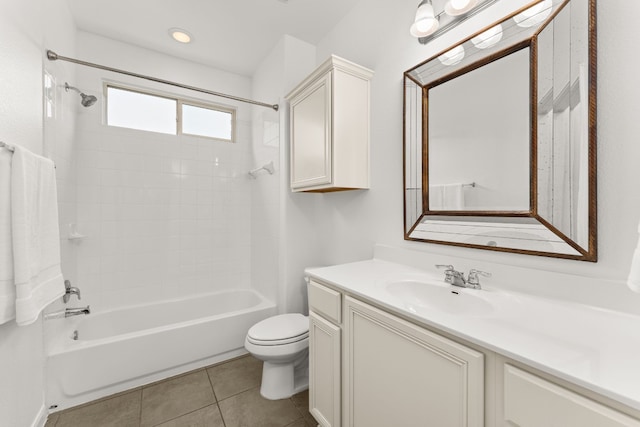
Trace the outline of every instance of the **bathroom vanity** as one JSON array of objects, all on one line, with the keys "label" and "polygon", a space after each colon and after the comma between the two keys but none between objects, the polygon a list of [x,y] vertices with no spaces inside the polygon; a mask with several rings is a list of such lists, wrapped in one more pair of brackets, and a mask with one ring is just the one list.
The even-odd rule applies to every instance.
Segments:
[{"label": "bathroom vanity", "polygon": [[310,320],[310,411],[321,426],[499,426],[640,426],[640,370],[634,362],[640,348],[640,339],[634,332],[640,329],[640,318],[636,316],[486,287],[480,290],[455,287],[445,283],[435,268],[430,271],[374,259],[367,261],[307,270]]}]

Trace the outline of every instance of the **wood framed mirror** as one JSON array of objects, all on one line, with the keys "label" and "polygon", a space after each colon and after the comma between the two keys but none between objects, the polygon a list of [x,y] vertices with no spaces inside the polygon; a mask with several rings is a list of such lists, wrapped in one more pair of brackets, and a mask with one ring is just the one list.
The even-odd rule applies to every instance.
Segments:
[{"label": "wood framed mirror", "polygon": [[433,243],[588,261],[597,261],[596,182],[596,0],[541,0],[532,3],[404,73],[404,203],[405,239]]}]

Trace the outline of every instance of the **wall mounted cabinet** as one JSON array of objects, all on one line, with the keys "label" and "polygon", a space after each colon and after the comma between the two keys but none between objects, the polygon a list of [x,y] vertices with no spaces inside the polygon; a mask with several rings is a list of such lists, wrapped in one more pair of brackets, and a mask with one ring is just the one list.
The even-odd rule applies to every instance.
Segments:
[{"label": "wall mounted cabinet", "polygon": [[290,104],[290,174],[292,191],[325,192],[369,188],[370,80],[374,72],[333,55],[286,96]]}]

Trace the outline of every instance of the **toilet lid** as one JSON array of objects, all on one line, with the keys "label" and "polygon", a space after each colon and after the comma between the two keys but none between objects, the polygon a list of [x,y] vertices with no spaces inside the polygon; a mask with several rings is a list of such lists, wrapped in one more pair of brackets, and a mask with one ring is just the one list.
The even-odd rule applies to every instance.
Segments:
[{"label": "toilet lid", "polygon": [[308,317],[298,313],[293,313],[274,316],[261,321],[250,328],[247,335],[251,342],[262,342],[268,345],[283,344],[300,340],[308,336],[309,328],[309,322]]}]

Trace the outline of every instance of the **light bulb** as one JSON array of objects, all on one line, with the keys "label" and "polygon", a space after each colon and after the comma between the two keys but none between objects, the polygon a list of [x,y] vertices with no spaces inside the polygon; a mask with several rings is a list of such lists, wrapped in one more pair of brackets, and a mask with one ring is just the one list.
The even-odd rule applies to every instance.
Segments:
[{"label": "light bulb", "polygon": [[545,0],[525,10],[513,18],[517,25],[521,27],[531,27],[542,22],[550,15],[552,8],[553,3],[552,0]]},{"label": "light bulb", "polygon": [[413,36],[418,38],[427,36],[435,32],[439,26],[439,22],[434,12],[433,7],[429,2],[424,2],[417,9],[413,25],[411,27],[410,32]]},{"label": "light bulb", "polygon": [[433,7],[429,2],[420,5],[417,10],[414,21],[416,24],[421,21],[426,20],[435,20],[435,15]]},{"label": "light bulb", "polygon": [[478,2],[478,0],[448,0],[445,4],[444,9],[445,13],[450,16],[457,16],[465,14],[474,8]]},{"label": "light bulb", "polygon": [[468,5],[470,2],[470,0],[450,0],[451,7],[458,10],[463,9],[468,6]]},{"label": "light bulb", "polygon": [[462,45],[458,45],[438,57],[439,61],[444,65],[448,66],[457,64],[462,61],[465,55],[465,51]]},{"label": "light bulb", "polygon": [[491,47],[495,45],[502,39],[503,31],[501,24],[497,24],[499,25],[494,26],[476,36],[471,39],[473,45],[479,49],[485,49]]},{"label": "light bulb", "polygon": [[437,22],[435,18],[424,18],[415,22],[416,28],[418,31],[423,33],[428,32],[436,23]]}]

